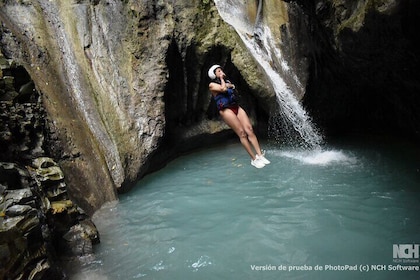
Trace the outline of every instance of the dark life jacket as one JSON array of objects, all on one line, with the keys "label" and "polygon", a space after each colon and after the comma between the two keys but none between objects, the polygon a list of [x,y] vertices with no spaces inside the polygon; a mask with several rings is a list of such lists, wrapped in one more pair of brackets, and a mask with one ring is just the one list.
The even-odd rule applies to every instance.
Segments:
[{"label": "dark life jacket", "polygon": [[[228,88],[226,92],[219,93],[215,96],[212,97],[215,101],[217,109],[220,110],[234,106],[238,104],[238,100],[237,95],[234,89],[230,88]],[[221,84],[221,83],[220,79],[216,79],[212,82],[215,82],[219,84]],[[227,79],[226,82],[230,83]]]}]

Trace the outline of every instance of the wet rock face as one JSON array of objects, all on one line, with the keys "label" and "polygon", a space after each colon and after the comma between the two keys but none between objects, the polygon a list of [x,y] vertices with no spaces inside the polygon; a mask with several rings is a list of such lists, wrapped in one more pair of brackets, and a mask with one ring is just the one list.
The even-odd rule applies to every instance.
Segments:
[{"label": "wet rock face", "polygon": [[58,262],[65,258],[66,262],[73,262],[92,257],[93,251],[92,245],[99,242],[99,236],[96,228],[89,218],[69,197],[63,171],[53,159],[46,157],[44,149],[46,140],[49,136],[45,122],[45,115],[40,96],[23,67],[16,66],[13,60],[9,60],[0,55],[0,178],[0,279],[67,279]]},{"label": "wet rock face", "polygon": [[419,92],[420,86],[419,66],[420,48],[417,38],[417,22],[420,12],[420,5],[418,1],[352,1],[296,1],[295,10],[300,13],[302,20],[306,21],[307,35],[302,43],[306,46],[306,56],[310,61],[310,75],[305,98],[305,103],[318,123],[331,133],[340,133],[346,131],[371,131],[404,134],[415,138],[420,138],[420,117],[418,109],[420,102]]},{"label": "wet rock face", "polygon": [[44,119],[45,114],[42,107],[39,95],[35,89],[33,82],[23,67],[15,65],[12,60],[8,60],[0,54],[0,156],[0,161],[7,161],[11,160],[18,161],[24,161],[43,154],[42,142],[43,144],[45,126]]},{"label": "wet rock face", "polygon": [[28,71],[38,91],[46,97],[43,101],[48,120],[47,126],[53,140],[48,147],[65,171],[70,195],[90,214],[105,202],[117,199],[117,191],[128,190],[143,176],[203,140],[212,141],[208,136],[229,129],[218,120],[208,120],[209,99],[207,69],[215,63],[224,65],[243,93],[243,101],[256,123],[263,123],[267,121],[268,105],[272,103],[273,95],[260,71],[255,71],[256,65],[233,30],[222,21],[212,1],[58,1],[38,0],[34,1],[4,1],[0,3],[0,19],[2,23],[0,41],[5,56],[17,60]]},{"label": "wet rock face", "polygon": [[60,266],[60,260],[64,259],[68,262],[73,262],[93,254],[93,244],[99,243],[99,235],[93,223],[89,220],[88,216],[69,199],[64,181],[64,175],[61,169],[51,158],[41,157],[34,160],[31,165],[24,168],[16,164],[0,162],[0,279],[66,279],[65,273]]}]

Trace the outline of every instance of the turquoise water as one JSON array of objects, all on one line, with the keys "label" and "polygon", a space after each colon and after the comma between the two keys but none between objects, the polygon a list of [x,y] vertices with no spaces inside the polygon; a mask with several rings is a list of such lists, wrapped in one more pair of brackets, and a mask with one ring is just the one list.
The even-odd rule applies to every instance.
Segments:
[{"label": "turquoise water", "polygon": [[163,169],[141,180],[135,190],[121,196],[119,203],[107,205],[95,214],[94,221],[101,234],[101,244],[97,246],[95,259],[82,266],[72,279],[419,279],[420,272],[401,271],[407,264],[419,266],[418,258],[414,255],[406,259],[393,259],[393,245],[408,244],[420,244],[420,152],[408,143],[375,141],[367,142],[334,143],[320,151],[304,152],[265,143],[266,155],[273,163],[260,170],[252,167],[246,153],[238,142],[204,150],[178,158]]}]

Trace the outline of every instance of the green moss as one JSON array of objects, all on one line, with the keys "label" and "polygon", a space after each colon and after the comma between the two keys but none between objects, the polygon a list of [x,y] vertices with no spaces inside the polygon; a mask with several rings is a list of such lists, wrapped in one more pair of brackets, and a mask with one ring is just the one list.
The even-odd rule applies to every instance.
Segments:
[{"label": "green moss", "polygon": [[[356,9],[352,13],[350,17],[339,24],[337,28],[337,33],[340,33],[343,29],[348,28],[354,30],[352,31],[357,31],[363,26],[366,15],[370,12],[376,11],[381,13],[386,12],[392,8],[395,4],[395,0],[368,0],[364,2],[363,1],[359,1]],[[342,3],[342,1],[333,1],[334,7],[340,6]]]},{"label": "green moss", "polygon": [[338,27],[338,28],[337,32],[340,33],[343,29],[348,28],[354,30],[352,31],[356,31],[358,30],[362,27],[364,22],[365,16],[370,5],[369,6],[370,1],[369,0],[363,4],[358,5],[357,9],[356,10],[352,12],[351,16],[346,20],[341,23]]},{"label": "green moss", "polygon": [[200,4],[200,8],[202,12],[208,11],[210,7],[210,0],[202,0]]}]

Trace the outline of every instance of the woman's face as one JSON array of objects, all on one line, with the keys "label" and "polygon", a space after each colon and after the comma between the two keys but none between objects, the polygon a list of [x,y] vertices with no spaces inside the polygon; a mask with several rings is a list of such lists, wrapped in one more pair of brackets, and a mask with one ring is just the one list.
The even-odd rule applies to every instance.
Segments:
[{"label": "woman's face", "polygon": [[219,78],[225,75],[222,69],[221,68],[217,68],[215,71],[216,78],[217,77]]}]

